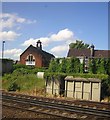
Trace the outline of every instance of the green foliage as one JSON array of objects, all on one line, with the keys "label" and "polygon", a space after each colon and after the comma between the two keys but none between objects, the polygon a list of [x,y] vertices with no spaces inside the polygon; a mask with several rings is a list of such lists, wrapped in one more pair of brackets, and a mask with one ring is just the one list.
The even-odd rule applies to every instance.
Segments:
[{"label": "green foliage", "polygon": [[20,92],[20,86],[15,82],[14,82],[10,84],[8,88],[8,91],[14,91],[19,90]]},{"label": "green foliage", "polygon": [[59,65],[57,64],[59,67],[59,72],[67,73],[66,72],[66,59],[64,57],[61,61],[61,63]]},{"label": "green foliage", "polygon": [[15,64],[17,65],[13,65],[13,73],[17,74],[15,73],[20,74],[36,74],[38,72],[43,72],[47,70],[48,69],[41,67],[43,68],[37,68],[33,66],[29,66],[20,64]]},{"label": "green foliage", "polygon": [[106,61],[106,66],[107,74],[109,74],[110,76],[110,59],[109,57]]},{"label": "green foliage", "polygon": [[20,68],[30,69],[34,69],[36,67],[32,66],[29,66],[21,64],[17,64],[13,65],[13,70]]},{"label": "green foliage", "polygon": [[94,59],[89,59],[89,73],[98,74],[106,74],[110,75],[110,71],[109,73],[110,69],[110,58],[106,59],[102,58],[92,58]]},{"label": "green foliage", "polygon": [[80,71],[80,60],[77,58],[73,58],[74,68],[73,74],[74,73],[79,73]]},{"label": "green foliage", "polygon": [[67,74],[66,73],[62,73],[52,72],[54,73],[50,72],[52,73],[48,72],[45,72],[44,77],[45,79],[52,80],[52,76],[53,77],[56,79],[63,78],[67,76]]},{"label": "green foliage", "polygon": [[[22,75],[16,75],[12,73],[13,74],[5,74],[3,78],[2,79],[2,85],[3,89],[5,89],[9,90],[14,87],[15,88],[16,88],[18,84],[19,87],[21,92],[22,91],[27,90],[27,91],[36,88],[34,87],[39,88],[44,88],[45,83],[44,79],[38,79],[36,75],[34,74],[29,74],[25,75],[21,74]],[[9,79],[6,79],[7,78]]]},{"label": "green foliage", "polygon": [[55,58],[57,59],[53,59],[50,63],[49,67],[48,72],[54,72],[69,73],[79,73],[80,71],[80,62],[78,58]]},{"label": "green foliage", "polygon": [[71,48],[82,49],[89,48],[89,44],[87,44],[82,41],[76,40],[76,43],[72,43],[68,46]]},{"label": "green foliage", "polygon": [[15,65],[13,65],[13,70],[12,74],[4,74],[4,76],[2,78],[2,87],[5,89],[10,90],[14,90],[14,91],[18,90],[22,91],[24,90],[28,90],[32,89],[36,87],[37,88],[44,88],[44,85],[45,83],[43,79],[38,79],[36,73],[38,72],[42,72],[46,71],[46,68],[36,68],[32,66],[28,66],[19,64]]},{"label": "green foliage", "polygon": [[2,86],[4,89],[11,90],[16,90],[15,87],[16,89],[18,85],[20,89],[20,91],[33,89],[33,88],[37,87],[35,88],[44,88],[44,85],[45,83],[43,79],[38,79],[35,73],[42,70],[43,71],[44,69],[37,68],[33,69],[19,68],[18,68],[14,70],[12,74],[4,74],[3,78],[2,79]]},{"label": "green foliage", "polygon": [[109,75],[103,74],[96,74],[84,73],[80,74],[82,73],[69,73],[71,74],[65,73],[53,73],[47,72],[44,74],[45,78],[49,77],[47,78],[51,78],[52,76],[56,78],[57,80],[58,78],[58,76],[64,76],[62,77],[66,76],[64,77],[69,76],[73,76],[74,78],[76,77],[80,78],[78,77],[85,78],[95,78],[100,79],[104,81],[108,82],[110,79]]},{"label": "green foliage", "polygon": [[108,76],[108,78],[104,80],[102,80],[101,89],[102,87],[101,95],[102,99],[106,98],[106,97],[110,96],[110,76]]},{"label": "green foliage", "polygon": [[97,74],[96,73],[97,69],[96,63],[96,59],[89,59],[89,71],[88,69],[89,73]]},{"label": "green foliage", "polygon": [[103,73],[104,75],[106,73],[105,66],[105,62],[104,58],[100,58],[98,61],[98,66],[97,73],[99,74]]},{"label": "green foliage", "polygon": [[[59,58],[53,59],[50,63],[49,69],[46,71],[50,72],[54,72],[69,73],[85,73],[84,68],[84,60],[83,63],[80,63],[80,60],[77,58],[73,58],[73,57],[71,58]],[[102,58],[91,58],[90,60],[89,58],[88,73],[97,74],[106,74],[110,75],[110,58],[106,59]]]},{"label": "green foliage", "polygon": [[84,63],[80,64],[80,73],[84,73],[84,64],[82,64]]},{"label": "green foliage", "polygon": [[52,59],[49,65],[49,67],[48,71],[52,72],[56,72],[58,69],[57,65],[58,65],[59,62],[58,59]]}]

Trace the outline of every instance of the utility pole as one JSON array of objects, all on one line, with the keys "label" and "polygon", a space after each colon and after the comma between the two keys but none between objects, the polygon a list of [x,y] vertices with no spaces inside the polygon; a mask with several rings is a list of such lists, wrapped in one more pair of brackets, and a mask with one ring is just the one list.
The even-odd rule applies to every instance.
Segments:
[{"label": "utility pole", "polygon": [[2,60],[4,57],[4,47],[5,41],[2,41]]}]

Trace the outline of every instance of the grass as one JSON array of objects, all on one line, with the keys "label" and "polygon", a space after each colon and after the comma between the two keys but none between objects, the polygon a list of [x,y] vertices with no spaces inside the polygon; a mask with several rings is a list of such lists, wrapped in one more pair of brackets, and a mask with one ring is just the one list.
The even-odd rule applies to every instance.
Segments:
[{"label": "grass", "polygon": [[20,74],[22,75],[18,74],[20,75],[16,74],[16,75],[12,73],[13,74],[5,74],[2,79],[2,88],[6,90],[7,90],[12,83],[15,82],[20,86],[20,91],[28,91],[36,89],[35,88],[40,90],[41,88],[41,90],[44,89],[45,83],[44,79],[38,79],[36,75],[37,74],[25,74],[27,75]]}]

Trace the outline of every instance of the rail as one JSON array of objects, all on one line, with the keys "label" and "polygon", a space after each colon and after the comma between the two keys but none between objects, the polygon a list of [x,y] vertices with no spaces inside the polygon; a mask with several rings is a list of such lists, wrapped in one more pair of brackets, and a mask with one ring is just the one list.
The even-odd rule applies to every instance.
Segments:
[{"label": "rail", "polygon": [[95,108],[86,107],[80,106],[73,104],[71,104],[71,105],[67,103],[67,104],[60,102],[49,101],[48,98],[46,101],[42,100],[33,99],[30,97],[26,98],[22,96],[20,98],[20,94],[18,97],[17,95],[15,96],[10,95],[12,94],[8,95],[4,95],[3,93],[2,98],[2,99],[7,100],[15,101],[19,103],[28,104],[36,106],[40,106],[46,108],[54,109],[63,110],[70,112],[74,112],[79,113],[93,115],[103,117],[109,117],[110,119],[110,110],[103,110]]}]

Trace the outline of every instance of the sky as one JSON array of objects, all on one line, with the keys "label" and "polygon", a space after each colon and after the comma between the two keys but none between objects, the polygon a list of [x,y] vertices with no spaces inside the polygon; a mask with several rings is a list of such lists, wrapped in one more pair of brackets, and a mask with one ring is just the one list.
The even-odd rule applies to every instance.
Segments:
[{"label": "sky", "polygon": [[[108,3],[106,2],[53,2],[3,2],[2,5],[2,11],[0,14],[1,29],[0,34],[0,41],[2,45],[2,40],[4,40],[5,41],[4,46],[4,58],[10,58],[15,60],[19,60],[20,58],[20,54],[30,45],[36,46],[36,41],[41,40],[43,46],[43,50],[53,54],[57,57],[66,57],[69,49],[69,44],[76,41],[77,40],[81,40],[89,44],[93,44],[95,45],[95,49],[107,50],[108,48]],[[2,48],[0,48],[0,53],[2,53]]]}]

